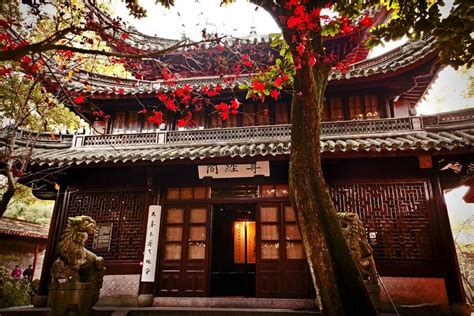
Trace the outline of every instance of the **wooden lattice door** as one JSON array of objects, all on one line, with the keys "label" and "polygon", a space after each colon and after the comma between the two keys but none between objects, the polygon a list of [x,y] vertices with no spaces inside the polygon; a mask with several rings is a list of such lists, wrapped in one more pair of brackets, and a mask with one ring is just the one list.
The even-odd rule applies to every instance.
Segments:
[{"label": "wooden lattice door", "polygon": [[162,241],[161,245],[158,290],[158,296],[208,296],[208,290],[209,244],[210,226],[210,212],[208,206],[170,206],[165,209],[163,220]]}]

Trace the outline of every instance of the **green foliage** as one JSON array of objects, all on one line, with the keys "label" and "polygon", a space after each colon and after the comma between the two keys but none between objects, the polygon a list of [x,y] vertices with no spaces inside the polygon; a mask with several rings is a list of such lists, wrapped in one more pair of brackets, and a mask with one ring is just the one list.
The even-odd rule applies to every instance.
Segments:
[{"label": "green foliage", "polygon": [[456,248],[462,281],[463,281],[465,292],[469,302],[472,302],[474,298],[474,283],[472,282],[474,279],[474,274],[473,270],[474,266],[474,244],[472,241],[472,237],[474,234],[474,216],[471,216],[463,221],[458,218],[454,218],[452,226],[453,234],[454,235]]},{"label": "green foliage", "polygon": [[32,193],[30,188],[18,184],[13,197],[4,215],[6,217],[24,220],[31,222],[42,224],[49,224],[50,222],[54,206],[54,201],[45,201],[35,198]]},{"label": "green foliage", "polygon": [[15,74],[4,78],[0,82],[0,112],[5,120],[1,124],[13,124],[17,126],[39,131],[51,131],[60,130],[66,128],[73,130],[78,129],[80,125],[80,121],[78,117],[68,109],[61,104],[38,83],[31,80],[20,74]]},{"label": "green foliage", "polygon": [[373,38],[369,40],[368,45],[373,46],[381,43],[381,39],[390,40],[401,39],[404,35],[415,40],[423,37],[432,36],[436,38],[440,59],[445,63],[453,65],[455,67],[466,64],[468,68],[472,66],[474,49],[473,47],[472,32],[474,28],[474,7],[470,1],[460,0],[454,0],[453,6],[448,15],[444,18],[441,12],[446,2],[433,0],[429,1],[407,0],[381,0],[381,4],[394,11],[391,19],[388,23],[372,29]]},{"label": "green foliage", "polygon": [[4,308],[16,306],[20,306],[27,305],[31,304],[31,296],[34,292],[37,287],[37,283],[30,282],[26,279],[12,279],[4,268],[0,268],[0,308]]},{"label": "green foliage", "polygon": [[[272,40],[271,45],[274,48],[278,48],[280,57],[275,60],[275,64],[267,69],[266,71],[262,71],[255,75],[251,80],[264,84],[264,89],[255,88],[257,87],[252,84],[242,84],[238,87],[243,90],[247,90],[246,99],[248,99],[253,96],[261,97],[270,95],[272,90],[280,90],[284,88],[284,86],[292,86],[293,78],[296,72],[294,65],[294,60],[289,46],[283,38],[281,34],[271,35]],[[285,76],[285,80],[281,79]]]}]

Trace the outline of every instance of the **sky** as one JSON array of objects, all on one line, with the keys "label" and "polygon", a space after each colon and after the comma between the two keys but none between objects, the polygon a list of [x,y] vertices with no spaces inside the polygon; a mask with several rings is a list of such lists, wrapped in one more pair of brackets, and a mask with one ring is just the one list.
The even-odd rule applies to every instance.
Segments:
[{"label": "sky", "polygon": [[267,12],[245,0],[237,0],[233,4],[220,6],[221,0],[175,0],[175,6],[167,10],[163,6],[155,4],[155,0],[142,0],[139,2],[147,11],[147,18],[138,20],[129,16],[128,10],[123,2],[119,0],[111,0],[110,3],[116,14],[135,27],[139,31],[149,35],[155,35],[159,37],[178,39],[185,33],[187,37],[197,41],[201,39],[201,30],[206,28],[209,33],[216,33],[244,37],[249,35],[253,25],[258,35],[259,34],[279,33],[280,31],[273,19]]},{"label": "sky", "polygon": [[463,223],[470,219],[472,224],[474,224],[474,204],[466,204],[462,198],[468,191],[468,186],[463,186],[445,193],[445,199],[448,211],[451,226],[454,232],[454,238],[458,241],[464,243],[474,243],[474,231],[471,229],[467,229],[463,231],[459,232],[458,229]]}]

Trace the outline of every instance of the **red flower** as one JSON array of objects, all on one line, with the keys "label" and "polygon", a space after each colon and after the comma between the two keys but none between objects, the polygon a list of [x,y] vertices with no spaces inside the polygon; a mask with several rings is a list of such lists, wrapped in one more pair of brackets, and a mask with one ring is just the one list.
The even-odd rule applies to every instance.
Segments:
[{"label": "red flower", "polygon": [[275,87],[281,88],[282,87],[282,83],[283,81],[282,76],[281,78],[280,76],[276,78],[273,83]]},{"label": "red flower", "polygon": [[352,32],[354,29],[353,25],[348,22],[347,23],[343,23],[341,28],[341,32],[344,34],[346,34]]},{"label": "red flower", "polygon": [[266,87],[265,83],[262,82],[258,80],[254,80],[252,83],[252,86],[253,90],[258,91],[256,92],[264,93],[265,87]]},{"label": "red flower", "polygon": [[223,120],[227,120],[229,117],[229,111],[223,111],[219,113],[221,114],[220,115]]},{"label": "red flower", "polygon": [[157,94],[157,97],[160,101],[165,102],[167,99],[167,97],[165,93],[161,93],[161,92]]},{"label": "red flower", "polygon": [[79,104],[84,103],[85,99],[83,95],[78,95],[78,96],[74,98],[73,102],[76,104]]},{"label": "red flower", "polygon": [[191,86],[192,85],[186,84],[183,86],[183,88],[186,93],[191,93],[193,89]]},{"label": "red flower", "polygon": [[229,107],[226,103],[223,102],[219,103],[219,104],[215,106],[215,109],[219,111],[227,111]]},{"label": "red flower", "polygon": [[120,88],[119,91],[119,93],[120,95],[124,95],[124,88]]},{"label": "red flower", "polygon": [[252,67],[253,65],[253,63],[250,58],[248,54],[243,54],[240,59],[241,61],[244,65],[244,66],[248,67]]},{"label": "red flower", "polygon": [[297,51],[300,56],[304,53],[305,49],[305,45],[303,43],[299,43],[297,47],[296,48]]},{"label": "red flower", "polygon": [[192,119],[192,113],[190,112],[188,112],[185,118],[180,119],[177,121],[178,127],[193,126],[195,125],[194,121]]},{"label": "red flower", "polygon": [[159,125],[162,123],[163,119],[163,113],[155,110],[153,110],[153,116],[147,117],[147,121],[154,124]]},{"label": "red flower", "polygon": [[239,108],[240,104],[240,102],[236,99],[234,99],[230,101],[230,106],[233,110],[237,110]]},{"label": "red flower", "polygon": [[185,92],[183,88],[177,88],[175,91],[175,96],[180,97],[182,97],[183,96]]},{"label": "red flower", "polygon": [[65,57],[65,58],[69,58],[68,59],[73,57],[74,54],[75,53],[69,50],[58,50],[58,53]]},{"label": "red flower", "polygon": [[24,56],[20,58],[20,62],[27,64],[29,64],[33,61],[32,60],[31,58],[27,56]]},{"label": "red flower", "polygon": [[123,33],[122,33],[120,37],[121,37],[122,40],[124,40],[128,38],[129,36],[129,34],[125,32]]},{"label": "red flower", "polygon": [[280,92],[274,89],[273,88],[270,92],[271,97],[272,97],[276,100],[278,100],[280,93]]},{"label": "red flower", "polygon": [[165,101],[165,105],[167,109],[171,111],[176,112],[178,108],[174,102],[174,100],[173,99],[169,99]]},{"label": "red flower", "polygon": [[206,92],[206,95],[210,97],[211,97],[219,95],[219,94],[216,90],[210,89],[210,90]]},{"label": "red flower", "polygon": [[360,21],[359,25],[363,27],[365,27],[370,26],[373,22],[372,17],[371,19],[368,15],[364,15],[364,16]]}]

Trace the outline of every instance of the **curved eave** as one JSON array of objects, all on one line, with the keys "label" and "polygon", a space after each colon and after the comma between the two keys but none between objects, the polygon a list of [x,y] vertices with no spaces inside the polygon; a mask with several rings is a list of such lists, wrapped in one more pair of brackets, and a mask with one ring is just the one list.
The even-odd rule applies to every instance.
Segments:
[{"label": "curved eave", "polygon": [[[433,39],[406,44],[399,48],[385,54],[372,59],[354,64],[350,67],[349,71],[343,75],[334,72],[330,75],[329,82],[330,86],[346,85],[379,81],[383,79],[394,78],[404,74],[429,63],[437,63],[437,51]],[[113,98],[128,98],[131,96],[151,96],[160,91],[165,91],[169,89],[163,80],[152,81],[133,79],[124,79],[83,72],[75,74],[72,81],[66,81],[62,76],[64,86],[73,93],[83,93],[86,91],[84,82],[86,82],[93,88],[88,97],[94,99]],[[181,86],[185,84],[189,84],[195,88],[199,88],[205,85],[213,86],[220,85],[226,89],[236,89],[240,83],[248,82],[250,75],[243,75],[231,84],[226,84],[222,77],[203,77],[185,78],[177,80],[177,86]]]}]

